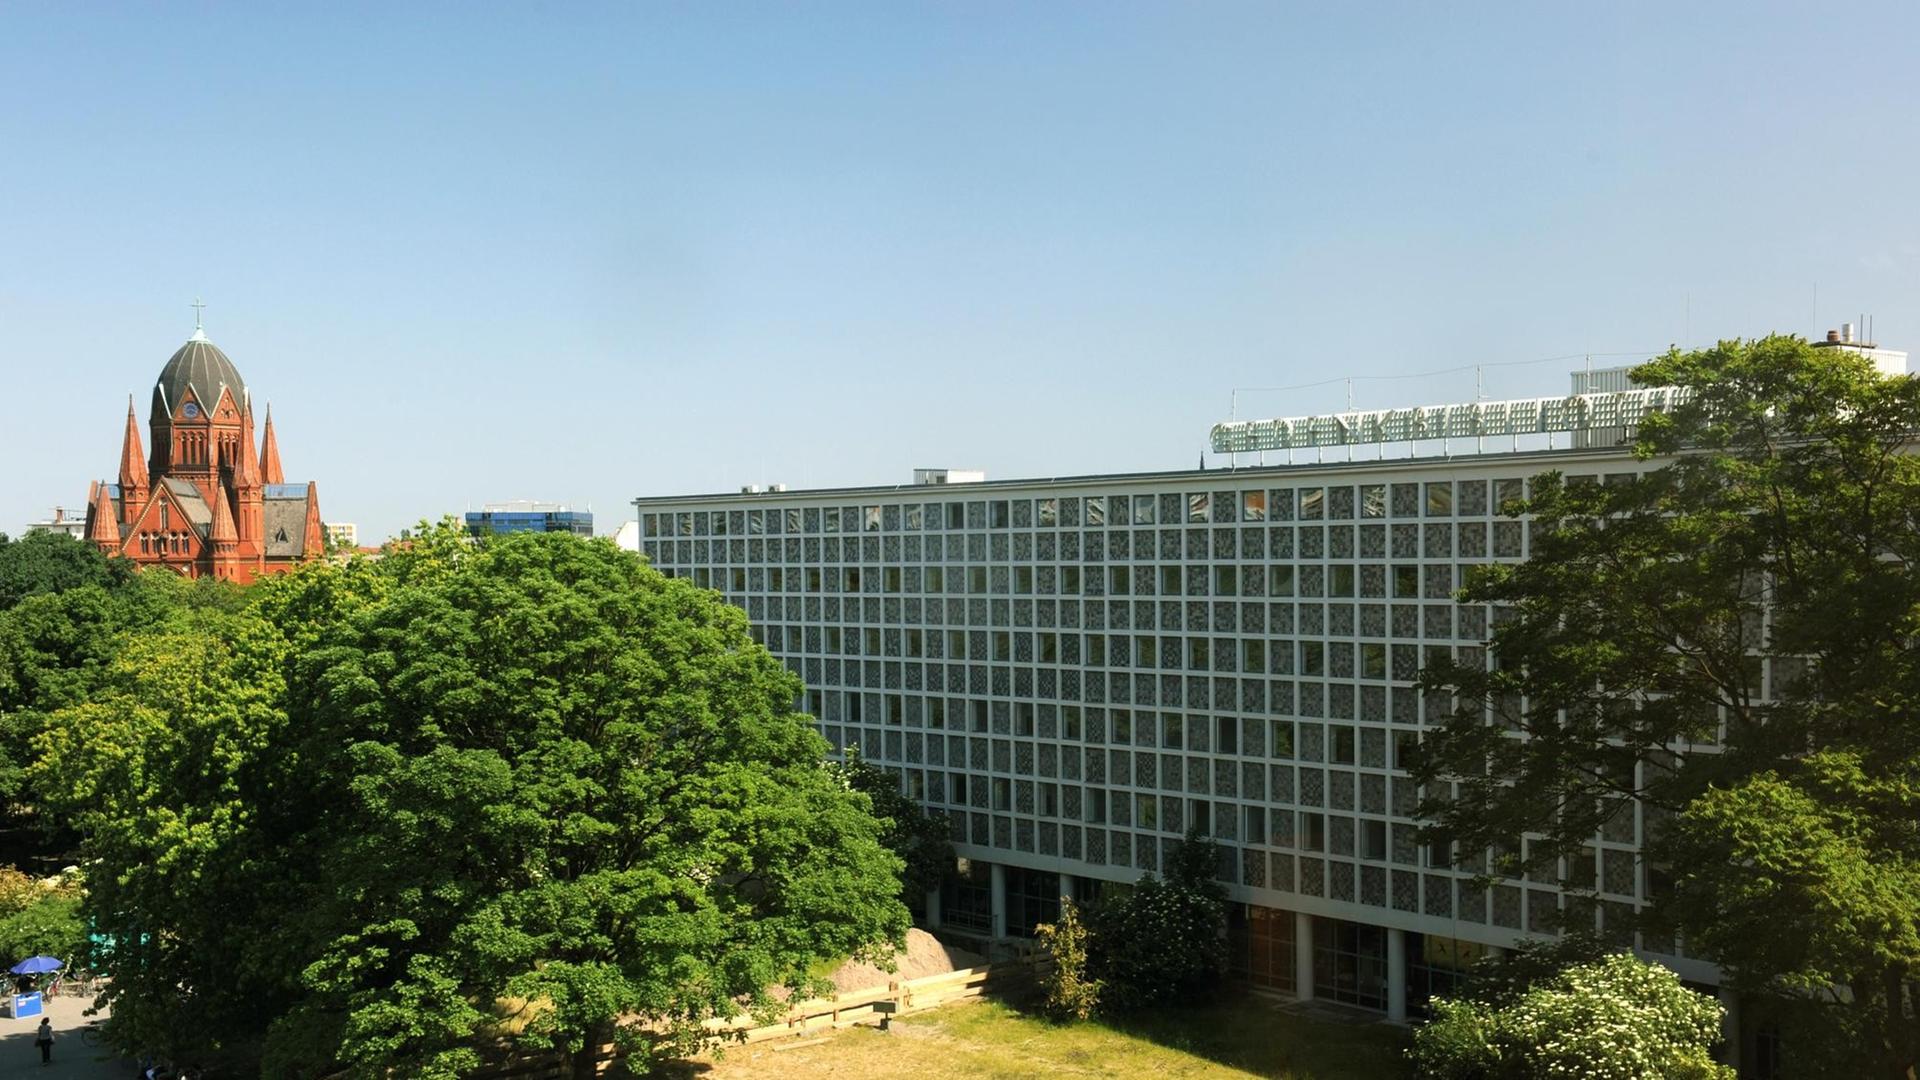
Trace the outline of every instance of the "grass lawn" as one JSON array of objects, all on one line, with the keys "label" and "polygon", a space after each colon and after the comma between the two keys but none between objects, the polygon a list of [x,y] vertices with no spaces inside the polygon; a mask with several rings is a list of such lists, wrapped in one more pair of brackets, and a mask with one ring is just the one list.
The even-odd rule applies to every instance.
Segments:
[{"label": "grass lawn", "polygon": [[805,1077],[863,1080],[963,1077],[1000,1078],[1047,1076],[1087,1077],[1226,1078],[1263,1077],[1302,1080],[1388,1080],[1411,1076],[1402,1056],[1405,1032],[1378,1024],[1353,1025],[1309,1019],[1278,1011],[1273,1002],[1247,997],[1201,1008],[1163,1011],[1149,1019],[1122,1025],[1097,1023],[1057,1026],[994,1001],[957,1004],[904,1018],[887,1034],[862,1027],[835,1033],[825,1043],[775,1052],[781,1041],[729,1049],[723,1057],[695,1062],[675,1075],[714,1080]]}]

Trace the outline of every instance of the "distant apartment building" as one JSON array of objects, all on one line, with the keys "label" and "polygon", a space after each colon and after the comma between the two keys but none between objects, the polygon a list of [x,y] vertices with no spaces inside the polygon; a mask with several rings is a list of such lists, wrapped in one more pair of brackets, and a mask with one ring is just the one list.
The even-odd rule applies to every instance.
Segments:
[{"label": "distant apartment building", "polygon": [[84,539],[86,534],[86,514],[83,509],[77,516],[71,513],[64,507],[55,506],[49,519],[28,523],[25,529],[26,533],[41,532],[52,532],[61,533],[77,539]]},{"label": "distant apartment building", "polygon": [[348,522],[327,522],[323,527],[329,546],[338,549],[352,549],[358,546],[357,524]]},{"label": "distant apartment building", "polygon": [[[1478,955],[1554,934],[1558,918],[1586,907],[1549,881],[1503,880],[1484,888],[1445,851],[1421,844],[1404,756],[1443,705],[1416,690],[1415,673],[1431,658],[1482,658],[1494,611],[1453,598],[1472,568],[1527,559],[1529,523],[1500,513],[1543,470],[1604,484],[1660,464],[1637,461],[1622,440],[1649,411],[1672,407],[1678,390],[1630,386],[1621,368],[1603,393],[1219,424],[1212,446],[1236,457],[1229,469],[963,483],[923,470],[912,485],[635,499],[642,553],[661,571],[719,591],[751,617],[754,635],[806,682],[805,706],[832,747],[851,747],[898,776],[905,793],[948,814],[967,870],[925,905],[931,921],[988,939],[1022,938],[1057,915],[1060,902],[1159,869],[1166,849],[1194,827],[1219,841],[1232,900],[1235,965],[1256,984],[1405,1018],[1453,986]],[[1640,855],[1645,819],[1634,814],[1612,822],[1567,877],[1596,882],[1600,899],[1587,916],[1603,927],[1636,911],[1659,885]],[[1645,935],[1636,946],[1699,984],[1718,985],[1719,973],[1674,940]],[[1905,371],[1905,354],[1887,353],[1882,369]]]},{"label": "distant apartment building", "polygon": [[564,532],[582,536],[593,536],[593,517],[591,511],[577,511],[564,504],[526,501],[487,504],[481,511],[470,511],[465,514],[465,527],[470,534],[477,536],[521,532]]}]

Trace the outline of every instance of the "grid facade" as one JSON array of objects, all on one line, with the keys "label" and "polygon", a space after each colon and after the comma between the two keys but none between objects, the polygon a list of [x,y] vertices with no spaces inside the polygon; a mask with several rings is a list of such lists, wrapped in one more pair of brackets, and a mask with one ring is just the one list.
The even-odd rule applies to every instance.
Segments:
[{"label": "grid facade", "polygon": [[[898,774],[908,794],[948,813],[965,857],[1120,882],[1160,868],[1161,855],[1192,826],[1216,837],[1226,854],[1219,872],[1236,900],[1263,907],[1495,946],[1549,932],[1565,900],[1555,879],[1505,881],[1486,889],[1416,841],[1416,789],[1400,764],[1442,703],[1423,701],[1412,681],[1429,657],[1479,661],[1495,612],[1453,599],[1472,567],[1526,558],[1528,523],[1499,513],[1548,467],[1601,483],[1644,468],[1623,451],[1573,451],[1018,482],[636,500],[643,554],[660,570],[717,590],[748,613],[757,638],[806,682],[806,706],[828,740]],[[1598,886],[1597,920],[1636,909],[1649,888],[1636,813],[1619,816],[1565,875]],[[1641,942],[1692,978],[1713,979],[1711,968],[1674,959],[1674,942]]]},{"label": "grid facade", "polygon": [[563,532],[581,536],[593,536],[593,515],[588,511],[470,511],[465,514],[465,526],[472,535],[501,534],[519,532]]}]

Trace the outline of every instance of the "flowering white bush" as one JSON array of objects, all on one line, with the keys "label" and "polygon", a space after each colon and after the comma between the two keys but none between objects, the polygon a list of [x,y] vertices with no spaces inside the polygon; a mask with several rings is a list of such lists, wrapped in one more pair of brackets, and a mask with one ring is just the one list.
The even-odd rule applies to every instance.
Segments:
[{"label": "flowering white bush", "polygon": [[1595,962],[1569,967],[1500,1009],[1476,1002],[1436,1000],[1434,1021],[1417,1032],[1411,1054],[1422,1076],[1458,1080],[1715,1080],[1733,1077],[1733,1071],[1712,1061],[1709,1050],[1718,1038],[1721,1008],[1713,998],[1686,989],[1673,972],[1621,952]]}]

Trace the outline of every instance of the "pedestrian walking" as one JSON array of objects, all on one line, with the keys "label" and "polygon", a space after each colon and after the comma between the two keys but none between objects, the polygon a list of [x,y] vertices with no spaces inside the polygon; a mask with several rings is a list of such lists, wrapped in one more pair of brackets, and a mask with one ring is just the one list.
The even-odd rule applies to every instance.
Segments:
[{"label": "pedestrian walking", "polygon": [[43,1016],[36,1032],[35,1043],[40,1051],[43,1066],[50,1064],[54,1037],[49,1018]]}]

